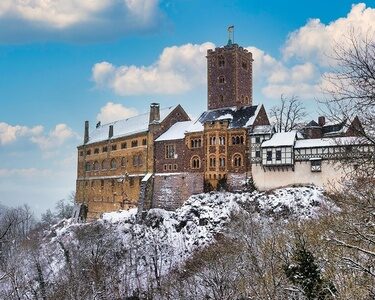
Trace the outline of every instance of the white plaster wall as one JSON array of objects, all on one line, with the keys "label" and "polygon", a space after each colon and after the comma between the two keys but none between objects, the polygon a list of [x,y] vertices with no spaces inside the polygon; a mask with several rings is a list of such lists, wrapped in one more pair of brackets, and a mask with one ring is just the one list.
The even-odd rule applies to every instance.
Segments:
[{"label": "white plaster wall", "polygon": [[344,177],[344,171],[341,167],[340,163],[334,163],[331,161],[326,161],[322,160],[322,172],[311,172],[311,161],[295,162],[294,168],[295,166],[294,172],[290,167],[286,170],[282,171],[281,168],[272,170],[265,168],[266,172],[260,164],[252,164],[252,173],[254,182],[257,188],[262,191],[286,186],[296,184],[312,184],[323,187],[329,190],[333,187],[337,187]]}]

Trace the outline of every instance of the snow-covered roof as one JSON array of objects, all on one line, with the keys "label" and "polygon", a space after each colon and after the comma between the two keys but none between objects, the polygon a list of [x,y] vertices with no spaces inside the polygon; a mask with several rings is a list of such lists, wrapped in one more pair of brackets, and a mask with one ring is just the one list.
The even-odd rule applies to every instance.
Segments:
[{"label": "snow-covered roof", "polygon": [[[149,113],[145,113],[136,116],[121,120],[101,125],[97,128],[90,132],[89,139],[87,144],[108,140],[109,126],[113,124],[113,135],[112,139],[120,137],[148,131],[149,121]],[[169,107],[160,109],[160,122],[161,122],[178,106],[171,106]]]},{"label": "snow-covered roof", "polygon": [[260,109],[261,105],[256,105],[254,106],[246,106],[238,108],[236,107],[219,108],[219,109],[210,110],[203,112],[199,118],[199,122],[203,124],[207,122],[211,122],[225,119],[229,120],[229,128],[243,128],[248,127],[252,125]]},{"label": "snow-covered roof", "polygon": [[196,122],[192,122],[192,123],[186,130],[187,133],[200,132],[202,132],[204,129],[204,127],[202,123],[198,120],[194,121]]},{"label": "snow-covered roof", "polygon": [[268,140],[263,142],[262,144],[262,148],[265,147],[269,147],[288,146],[293,146],[295,142],[297,132],[295,131],[292,131],[288,132],[284,132],[276,133]]},{"label": "snow-covered roof", "polygon": [[185,121],[181,122],[178,122],[173,125],[165,132],[159,137],[155,140],[156,142],[161,141],[170,140],[174,140],[183,139],[187,130],[194,122],[192,121]]},{"label": "snow-covered roof", "polygon": [[365,142],[363,139],[356,137],[339,137],[335,138],[327,138],[311,139],[307,139],[297,140],[295,144],[295,148],[313,148],[320,147],[339,146],[361,144]]}]

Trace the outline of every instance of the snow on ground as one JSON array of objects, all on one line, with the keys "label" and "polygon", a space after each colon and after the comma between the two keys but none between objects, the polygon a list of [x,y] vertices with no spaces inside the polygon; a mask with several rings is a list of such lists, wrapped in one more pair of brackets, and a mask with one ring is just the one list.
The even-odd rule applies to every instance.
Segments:
[{"label": "snow on ground", "polygon": [[[123,253],[133,253],[142,259],[129,263],[124,259],[122,268],[131,274],[130,278],[137,278],[139,284],[139,274],[146,274],[152,264],[155,252],[162,258],[160,274],[164,275],[181,264],[197,250],[214,242],[217,234],[224,231],[225,227],[230,221],[233,214],[240,211],[248,213],[251,218],[271,221],[280,218],[287,220],[292,219],[301,220],[318,217],[325,212],[334,213],[339,209],[324,196],[322,189],[311,186],[309,187],[293,187],[280,189],[269,192],[244,192],[238,193],[216,192],[194,195],[187,200],[182,207],[174,211],[168,211],[161,209],[150,209],[141,225],[136,223],[136,209],[125,211],[107,213],[98,221],[86,224],[70,224],[66,222],[54,227],[53,233],[46,237],[46,242],[42,247],[46,253],[52,253],[49,264],[54,267],[52,273],[64,272],[64,258],[61,249],[62,242],[67,247],[80,247],[79,231],[86,228],[89,233],[91,228],[99,225],[104,228],[104,238],[110,240],[114,252]],[[136,282],[128,284],[136,289]],[[146,277],[143,282],[147,282]]]}]

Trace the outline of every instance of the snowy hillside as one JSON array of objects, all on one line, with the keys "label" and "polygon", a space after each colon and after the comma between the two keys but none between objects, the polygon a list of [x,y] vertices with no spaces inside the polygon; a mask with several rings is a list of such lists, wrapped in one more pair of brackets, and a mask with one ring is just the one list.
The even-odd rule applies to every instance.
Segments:
[{"label": "snowy hillside", "polygon": [[[280,189],[269,193],[221,193],[217,192],[192,196],[181,208],[175,211],[167,211],[160,209],[151,209],[142,224],[135,224],[136,209],[126,211],[107,213],[98,221],[86,224],[72,224],[67,220],[57,225],[50,231],[46,232],[38,251],[38,258],[43,274],[43,283],[54,286],[60,286],[65,282],[76,280],[77,272],[84,278],[92,276],[84,271],[91,268],[111,275],[103,275],[107,283],[102,279],[91,287],[99,292],[116,280],[119,284],[119,294],[130,296],[135,291],[147,290],[150,286],[158,286],[162,277],[184,263],[195,251],[213,243],[217,234],[223,231],[233,215],[241,211],[247,214],[254,219],[269,222],[282,218],[286,222],[290,219],[300,220],[318,218],[321,214],[335,212],[338,208],[323,195],[323,191],[315,187],[297,187]],[[25,266],[29,283],[40,279],[38,271],[30,272],[33,267]],[[72,295],[77,291],[71,290]],[[25,256],[33,254],[25,253]]]}]

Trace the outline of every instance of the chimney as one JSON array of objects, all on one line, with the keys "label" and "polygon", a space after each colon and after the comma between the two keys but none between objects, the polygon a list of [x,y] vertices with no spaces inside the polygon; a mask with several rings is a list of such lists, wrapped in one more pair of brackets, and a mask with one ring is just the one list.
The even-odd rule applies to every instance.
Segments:
[{"label": "chimney", "polygon": [[85,121],[84,137],[84,144],[86,144],[89,140],[89,121]]},{"label": "chimney", "polygon": [[150,108],[150,112],[149,123],[158,123],[160,120],[160,108],[159,103],[151,103]]},{"label": "chimney", "polygon": [[108,137],[109,139],[113,137],[113,133],[114,133],[113,129],[113,125],[110,125],[109,128],[109,132]]},{"label": "chimney", "polygon": [[324,116],[320,116],[318,119],[318,122],[319,126],[323,127],[325,124],[325,117]]}]

